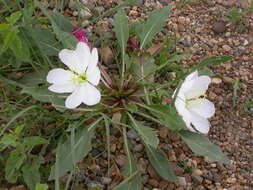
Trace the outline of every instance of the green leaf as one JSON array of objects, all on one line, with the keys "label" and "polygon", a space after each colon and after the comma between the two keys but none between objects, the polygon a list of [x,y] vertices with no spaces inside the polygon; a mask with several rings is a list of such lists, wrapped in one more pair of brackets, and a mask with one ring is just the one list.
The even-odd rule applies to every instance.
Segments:
[{"label": "green leaf", "polygon": [[121,8],[116,15],[114,17],[114,28],[116,33],[116,37],[121,51],[122,58],[122,62],[124,62],[126,58],[125,59],[126,53],[126,47],[129,36],[128,20],[127,16],[123,10]]},{"label": "green leaf", "polygon": [[212,57],[203,59],[202,61],[195,66],[192,67],[192,71],[197,70],[206,66],[210,64],[218,65],[225,62],[233,60],[232,59],[232,57],[230,56],[214,56]]},{"label": "green leaf", "polygon": [[8,17],[6,18],[7,22],[11,23],[9,24],[14,24],[19,20],[22,15],[21,11],[18,11],[13,13]]},{"label": "green leaf", "polygon": [[123,136],[124,140],[124,148],[127,155],[127,159],[125,164],[124,167],[123,173],[124,177],[126,177],[121,183],[114,188],[112,189],[115,190],[137,190],[141,189],[141,179],[138,173],[138,168],[136,163],[129,148],[128,142],[126,134],[126,129],[124,128]]},{"label": "green leaf", "polygon": [[176,182],[177,180],[177,178],[174,173],[169,163],[165,153],[160,149],[158,147],[157,149],[152,147],[148,145],[145,145],[148,158],[154,168],[159,175],[165,179],[172,182]]},{"label": "green leaf", "polygon": [[46,78],[46,77],[48,73],[48,71],[42,70],[39,71],[41,72],[37,72],[27,73],[20,81],[20,82],[30,87],[36,87],[40,84],[45,84],[47,83]]},{"label": "green leaf", "polygon": [[18,137],[16,135],[12,134],[6,134],[8,135],[4,135],[0,141],[0,144],[3,144],[4,146],[4,148],[3,149],[8,146],[11,146],[16,147],[17,143],[17,141]]},{"label": "green leaf", "polygon": [[5,177],[8,182],[12,183],[16,183],[17,179],[20,175],[19,171],[18,171],[21,166],[25,160],[26,159],[26,155],[21,153],[19,149],[15,149],[17,150],[12,151],[9,156],[6,162],[5,169]]},{"label": "green leaf", "polygon": [[70,171],[74,167],[73,163],[76,163],[81,161],[90,151],[92,147],[91,144],[91,140],[93,136],[93,130],[89,129],[94,127],[98,124],[101,119],[98,119],[98,120],[93,123],[92,123],[90,127],[85,127],[81,129],[78,129],[74,135],[74,138],[69,137],[67,141],[63,144],[62,144],[57,147],[57,151],[56,153],[58,158],[60,158],[58,161],[58,170],[56,170],[55,165],[52,167],[50,175],[49,180],[54,180],[56,175],[60,177],[64,175],[66,172]]},{"label": "green leaf", "polygon": [[30,190],[34,190],[36,185],[36,184],[40,182],[40,171],[39,173],[40,164],[39,159],[34,159],[32,163],[25,163],[27,164],[23,165],[22,170],[24,180],[26,184]]},{"label": "green leaf", "polygon": [[[38,47],[40,51],[43,55],[52,56],[57,56],[60,48],[59,46],[59,42],[56,40],[55,35],[51,30],[45,28],[33,27],[27,26],[22,28],[23,30],[26,35],[31,37],[32,39],[32,43]],[[43,36],[43,38],[40,37]]]},{"label": "green leaf", "polygon": [[179,132],[179,134],[182,138],[185,143],[187,143],[191,150],[196,154],[202,156],[206,156],[211,161],[215,161],[220,162],[225,164],[229,164],[230,162],[230,161],[221,151],[219,147],[211,143],[207,137],[197,133],[194,133],[190,131],[183,130]]},{"label": "green leaf", "polygon": [[35,190],[48,190],[48,185],[46,184],[36,184]]},{"label": "green leaf", "polygon": [[67,32],[71,32],[73,28],[73,26],[69,20],[67,19],[61,14],[57,12],[51,12],[50,15],[51,17],[59,28],[63,31]]},{"label": "green leaf", "polygon": [[147,44],[151,42],[155,35],[161,31],[165,23],[169,16],[170,7],[168,6],[161,8],[154,11],[150,14],[147,20],[143,25],[142,31],[139,36],[140,36],[141,43],[140,44],[140,49],[141,49],[145,48]]},{"label": "green leaf", "polygon": [[56,22],[55,17],[56,16],[52,16],[37,0],[35,3],[41,10],[44,15],[47,16],[52,25],[54,32],[59,41],[61,41],[64,47],[67,48],[75,48],[77,43],[78,43],[77,39],[71,34],[68,32],[66,32],[61,29],[62,25],[59,25],[59,22]]},{"label": "green leaf", "polygon": [[7,24],[0,24],[0,32],[3,31],[10,29],[12,26],[13,25]]},{"label": "green leaf", "polygon": [[5,51],[10,47],[11,43],[13,43],[17,35],[18,31],[19,30],[11,30],[4,39],[4,41],[2,49],[3,53]]},{"label": "green leaf", "polygon": [[42,144],[48,144],[48,140],[45,139],[41,137],[37,136],[33,136],[31,137],[26,137],[24,140],[23,144],[26,148],[26,150],[29,150],[33,148],[34,146]]},{"label": "green leaf", "polygon": [[144,126],[141,122],[136,121],[130,114],[128,114],[133,124],[133,128],[137,131],[140,136],[145,143],[146,144],[147,144],[155,148],[157,148],[159,143],[159,140],[157,136],[157,132],[153,129],[149,127]]},{"label": "green leaf", "polygon": [[165,126],[169,129],[173,131],[177,131],[183,129],[187,129],[184,122],[181,117],[182,116],[179,116],[174,106],[165,105],[161,105],[155,104],[157,105],[153,105],[149,106],[150,110],[154,116],[156,116],[160,121]]}]

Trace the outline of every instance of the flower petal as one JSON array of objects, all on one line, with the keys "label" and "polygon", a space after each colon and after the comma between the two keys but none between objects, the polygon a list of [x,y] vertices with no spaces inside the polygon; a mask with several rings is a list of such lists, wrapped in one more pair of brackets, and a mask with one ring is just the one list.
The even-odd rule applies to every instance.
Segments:
[{"label": "flower petal", "polygon": [[197,70],[193,72],[186,77],[185,80],[186,81],[194,80],[198,78],[198,71]]},{"label": "flower petal", "polygon": [[192,84],[190,89],[188,89],[185,93],[186,99],[189,99],[198,97],[206,92],[210,83],[211,83],[211,78],[207,76],[201,76],[196,79],[195,79],[193,84]]},{"label": "flower petal", "polygon": [[192,125],[196,128],[196,130],[204,134],[207,134],[209,130],[210,126],[210,123],[206,118],[202,117],[194,112],[190,111],[190,116]]},{"label": "flower petal", "polygon": [[72,79],[71,78],[75,77],[75,75],[69,71],[59,68],[55,68],[57,69],[53,69],[50,71],[49,72],[47,76],[47,82],[57,84],[63,84],[70,83],[68,82]]},{"label": "flower petal", "polygon": [[60,60],[72,70],[80,74],[83,73],[85,73],[85,71],[88,65],[90,57],[90,52],[89,48],[87,44],[82,42],[79,42],[77,45],[76,50],[73,51],[73,50],[64,49],[60,51],[59,56]]},{"label": "flower petal", "polygon": [[196,131],[192,128],[191,123],[190,112],[186,109],[186,105],[184,99],[182,99],[178,96],[176,100],[175,101],[175,106],[179,115],[183,117],[182,118],[186,125],[188,129],[194,132]]},{"label": "flower petal", "polygon": [[86,69],[89,64],[91,55],[89,46],[85,43],[83,42],[79,42],[77,45],[76,49],[75,51],[79,61],[80,65],[80,72],[78,73],[84,73]]},{"label": "flower petal", "polygon": [[73,83],[70,83],[66,84],[55,84],[51,85],[48,89],[53,92],[60,93],[70,93],[74,91],[76,87]]},{"label": "flower petal", "polygon": [[90,106],[94,105],[100,102],[101,98],[101,95],[99,90],[95,87],[88,83],[86,83],[82,85],[82,88],[81,86],[83,96],[82,97],[82,102],[87,105]]},{"label": "flower petal", "polygon": [[209,118],[213,116],[215,112],[215,107],[213,103],[206,99],[200,99],[198,100],[190,101],[188,107],[189,105],[189,110],[192,111],[205,118]]},{"label": "flower petal", "polygon": [[72,94],[68,96],[65,102],[65,106],[70,109],[73,109],[77,107],[82,103],[83,96],[84,94],[82,93],[84,93],[81,87],[82,86],[78,86]]},{"label": "flower petal", "polygon": [[96,86],[96,84],[97,86],[99,82],[101,77],[101,74],[99,69],[97,65],[93,70],[90,70],[89,67],[86,74],[87,76],[87,80],[91,83]]}]

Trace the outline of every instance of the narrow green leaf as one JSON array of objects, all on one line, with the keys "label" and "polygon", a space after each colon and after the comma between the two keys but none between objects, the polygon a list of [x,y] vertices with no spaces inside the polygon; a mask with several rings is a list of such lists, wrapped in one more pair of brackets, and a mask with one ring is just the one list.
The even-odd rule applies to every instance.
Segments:
[{"label": "narrow green leaf", "polygon": [[27,86],[32,87],[36,87],[40,84],[45,84],[47,83],[46,78],[46,77],[48,73],[48,71],[42,70],[39,71],[41,72],[36,72],[28,73],[19,81]]},{"label": "narrow green leaf", "polygon": [[185,141],[193,152],[198,155],[202,156],[206,156],[211,161],[215,161],[220,162],[225,164],[229,164],[230,162],[230,161],[221,151],[219,147],[211,143],[207,137],[203,135],[196,133],[194,133],[190,131],[183,130],[178,133],[182,138],[184,142]]},{"label": "narrow green leaf", "polygon": [[117,40],[121,51],[122,59],[122,64],[123,64],[122,68],[122,72],[126,71],[125,70],[126,51],[126,47],[129,36],[128,20],[127,16],[123,10],[121,8],[116,15],[114,17],[115,21],[114,22],[114,27],[116,35]]},{"label": "narrow green leaf", "polygon": [[26,148],[26,150],[29,150],[33,148],[34,146],[42,144],[48,144],[48,140],[45,139],[41,137],[37,136],[33,136],[31,137],[26,137],[24,140],[23,144]]},{"label": "narrow green leaf", "polygon": [[48,185],[46,184],[36,184],[35,190],[48,190]]},{"label": "narrow green leaf", "polygon": [[[71,147],[71,138],[68,138],[68,139],[65,143],[58,146],[57,149],[57,157],[59,158],[58,163],[58,171],[57,173],[60,178],[62,176],[67,172],[74,168],[73,162],[76,163],[82,160],[90,151],[92,147],[91,144],[91,140],[93,136],[93,131],[101,119],[101,118],[96,121],[89,126],[91,127],[86,127],[77,130],[74,136],[74,138]],[[53,166],[50,175],[49,180],[51,180],[55,179],[55,166]]]},{"label": "narrow green leaf", "polygon": [[12,26],[13,25],[7,24],[0,24],[0,32],[6,30],[10,29]]},{"label": "narrow green leaf", "polygon": [[11,43],[13,43],[13,42],[15,39],[17,35],[18,31],[19,30],[11,30],[4,39],[4,41],[2,49],[3,53],[5,51],[10,47]]},{"label": "narrow green leaf", "polygon": [[174,173],[169,163],[165,153],[160,149],[158,147],[157,149],[152,147],[153,146],[145,145],[147,154],[149,159],[149,160],[154,168],[160,176],[167,180],[172,182],[176,182],[177,180],[177,178]]},{"label": "narrow green leaf", "polygon": [[151,42],[155,35],[161,31],[165,23],[169,16],[170,7],[168,6],[161,8],[154,11],[150,14],[147,20],[143,25],[142,31],[139,36],[141,41],[140,48],[141,49],[145,48],[147,44]]},{"label": "narrow green leaf", "polygon": [[161,122],[162,123],[168,128],[173,131],[177,131],[183,129],[187,129],[184,122],[181,117],[182,116],[179,116],[174,106],[164,105],[160,105],[156,104],[158,105],[153,105],[149,106],[150,110],[154,116],[156,116]]},{"label": "narrow green leaf", "polygon": [[217,65],[218,65],[225,62],[233,60],[232,59],[232,57],[230,56],[212,56],[214,57],[206,58],[201,61],[195,66],[193,66],[191,70],[193,71],[196,70],[200,69],[210,64]]},{"label": "narrow green leaf", "polygon": [[146,144],[147,144],[155,148],[157,148],[159,143],[159,138],[158,140],[157,134],[155,130],[149,127],[144,126],[141,122],[136,121],[130,114],[128,114],[133,124],[134,129],[138,132],[140,136],[145,143]]},{"label": "narrow green leaf", "polygon": [[129,147],[126,134],[126,130],[124,127],[123,131],[124,145],[125,151],[127,155],[127,159],[124,168],[123,173],[124,177],[126,177],[120,184],[116,186],[113,190],[140,190],[141,188],[141,179],[138,173],[138,168],[136,163],[129,148]]}]

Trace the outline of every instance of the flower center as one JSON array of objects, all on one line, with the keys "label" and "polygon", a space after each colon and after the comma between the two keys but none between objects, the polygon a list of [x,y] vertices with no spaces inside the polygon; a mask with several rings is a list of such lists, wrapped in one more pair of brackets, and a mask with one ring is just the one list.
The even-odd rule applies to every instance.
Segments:
[{"label": "flower center", "polygon": [[87,75],[84,73],[77,75],[71,79],[72,82],[81,84],[82,83],[86,82],[87,80]]},{"label": "flower center", "polygon": [[200,96],[191,98],[185,100],[186,104],[187,109],[188,108],[197,107],[198,105],[196,102],[197,100],[206,99],[206,94],[204,93],[203,92]]}]

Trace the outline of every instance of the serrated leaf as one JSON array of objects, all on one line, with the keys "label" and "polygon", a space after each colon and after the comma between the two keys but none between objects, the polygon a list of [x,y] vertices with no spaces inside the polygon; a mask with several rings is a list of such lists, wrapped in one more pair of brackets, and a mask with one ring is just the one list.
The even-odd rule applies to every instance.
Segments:
[{"label": "serrated leaf", "polygon": [[211,161],[215,161],[220,162],[225,164],[229,164],[230,162],[230,161],[221,151],[219,147],[211,143],[207,137],[203,135],[196,133],[194,133],[190,131],[183,130],[178,133],[187,144],[194,153],[201,156],[206,156]]},{"label": "serrated leaf", "polygon": [[181,117],[182,116],[179,116],[175,108],[175,107],[167,105],[161,105],[155,104],[157,105],[153,105],[149,106],[150,110],[154,116],[156,116],[160,121],[162,123],[168,128],[173,131],[179,131],[177,130],[187,129],[184,122]]},{"label": "serrated leaf", "polygon": [[27,163],[23,165],[22,170],[24,180],[26,184],[29,188],[30,190],[34,190],[35,189],[35,185],[40,182],[40,171],[39,173],[40,164],[38,159],[34,159],[32,163]]},{"label": "serrated leaf", "polygon": [[142,139],[145,143],[146,144],[147,144],[155,148],[157,148],[159,143],[159,140],[157,136],[157,132],[153,129],[149,127],[144,126],[142,123],[137,121],[129,114],[129,116],[133,124],[132,126],[134,127],[134,128],[138,133]]},{"label": "serrated leaf", "polygon": [[143,22],[142,31],[139,36],[140,36],[141,43],[140,44],[140,49],[141,49],[145,48],[147,44],[151,42],[155,35],[161,31],[165,23],[169,16],[169,13],[170,7],[168,6],[161,8],[154,11],[150,14],[146,22],[144,24]]},{"label": "serrated leaf", "polygon": [[[60,158],[58,161],[58,170],[56,170],[55,165],[51,168],[51,172],[50,175],[49,180],[54,180],[56,175],[60,177],[64,175],[67,172],[73,169],[74,166],[73,163],[76,163],[82,160],[90,151],[92,147],[91,144],[91,140],[93,136],[93,130],[89,130],[89,128],[87,127],[83,127],[85,128],[79,129],[74,133],[74,139],[72,139],[74,142],[71,143],[71,138],[71,137],[68,138],[66,142],[62,144],[57,147],[57,151],[56,153],[58,158]],[[98,120],[91,124],[90,128],[96,126],[99,122],[102,119],[98,119]]]},{"label": "serrated leaf", "polygon": [[154,148],[148,145],[145,145],[147,154],[149,159],[149,160],[156,171],[160,176],[167,180],[172,182],[176,182],[177,181],[177,177],[175,175],[169,163],[165,153],[162,150],[158,148]]},{"label": "serrated leaf", "polygon": [[26,159],[26,155],[22,153],[21,153],[19,149],[15,149],[17,150],[12,151],[9,156],[6,162],[5,167],[5,177],[8,182],[12,183],[16,183],[17,179],[18,178],[20,174],[19,171],[18,171],[21,166],[25,160]]}]

